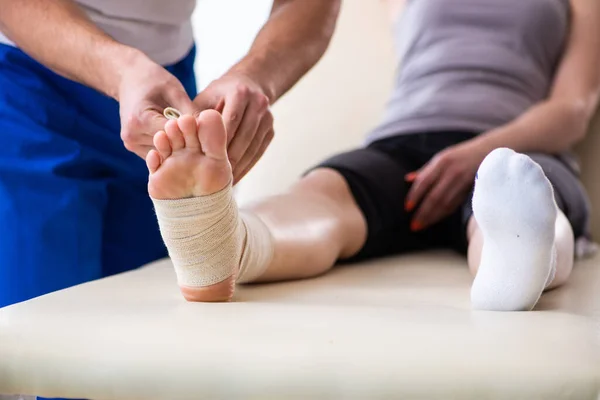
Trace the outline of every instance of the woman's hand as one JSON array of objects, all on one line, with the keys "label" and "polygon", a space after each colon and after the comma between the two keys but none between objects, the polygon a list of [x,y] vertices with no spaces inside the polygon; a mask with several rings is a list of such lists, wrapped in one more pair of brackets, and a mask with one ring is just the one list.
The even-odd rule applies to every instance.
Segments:
[{"label": "woman's hand", "polygon": [[412,186],[406,198],[405,209],[409,212],[416,209],[411,225],[411,230],[418,231],[428,227],[438,222],[452,213],[461,205],[472,188],[478,167],[489,151],[478,144],[475,139],[447,148],[439,153],[420,169],[406,175],[406,181],[412,182]]}]

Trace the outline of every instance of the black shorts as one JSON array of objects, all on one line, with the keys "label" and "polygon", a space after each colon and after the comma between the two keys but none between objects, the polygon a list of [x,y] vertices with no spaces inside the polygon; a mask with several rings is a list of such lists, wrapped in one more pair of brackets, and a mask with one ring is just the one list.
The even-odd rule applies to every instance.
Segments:
[{"label": "black shorts", "polygon": [[[405,181],[405,175],[420,168],[439,152],[449,146],[474,138],[476,133],[448,131],[400,135],[379,140],[366,147],[333,156],[314,168],[329,168],[337,171],[345,178],[358,205],[367,221],[368,233],[366,243],[360,251],[351,261],[431,248],[450,248],[465,254],[468,245],[466,234],[467,224],[472,214],[471,201],[472,193],[454,213],[437,224],[418,232],[411,231],[410,224],[413,213],[404,210],[404,201],[411,184]],[[576,171],[565,158],[543,154],[527,154],[541,166],[553,187],[557,203],[572,225],[575,237],[587,236],[589,232],[589,201]]]}]

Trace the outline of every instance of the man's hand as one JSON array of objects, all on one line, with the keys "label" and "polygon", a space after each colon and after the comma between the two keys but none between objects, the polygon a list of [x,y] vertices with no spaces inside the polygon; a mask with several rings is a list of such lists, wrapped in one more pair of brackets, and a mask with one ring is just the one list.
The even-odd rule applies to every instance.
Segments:
[{"label": "man's hand", "polygon": [[198,109],[215,109],[222,113],[227,130],[228,140],[228,155],[233,168],[234,184],[240,181],[261,157],[274,137],[273,119],[268,107],[285,93],[321,58],[329,43],[335,27],[340,8],[341,0],[274,0],[269,18],[256,37],[248,53],[221,78],[211,83],[194,101]]},{"label": "man's hand", "polygon": [[195,114],[193,104],[180,82],[163,68],[152,61],[141,51],[118,42],[108,35],[93,23],[82,9],[72,0],[34,0],[19,2],[0,0],[0,29],[23,50],[38,61],[60,75],[93,88],[120,102],[121,136],[127,149],[144,158],[151,148],[154,134],[163,129],[166,121],[162,114],[164,108],[171,106],[187,114]]},{"label": "man's hand", "polygon": [[216,109],[222,113],[228,137],[228,154],[233,170],[234,184],[245,176],[261,157],[274,137],[273,117],[269,109],[269,99],[260,85],[250,78],[242,73],[230,71],[222,77],[214,81],[195,98],[194,104],[199,110],[210,109]]},{"label": "man's hand", "polygon": [[167,107],[174,107],[184,114],[197,115],[199,111],[194,105],[179,80],[163,68],[148,59],[143,58],[124,71],[119,88],[118,99],[120,103],[121,129],[121,137],[126,148],[144,159],[153,146],[153,137],[156,132],[163,130],[167,120],[163,115],[163,110]]},{"label": "man's hand", "polygon": [[489,151],[481,146],[474,139],[448,148],[440,152],[429,162],[417,171],[407,174],[405,178],[408,182],[412,182],[412,186],[406,198],[405,209],[411,211],[418,207],[411,224],[411,230],[418,231],[428,227],[438,222],[452,213],[461,205],[472,188],[478,167]]}]

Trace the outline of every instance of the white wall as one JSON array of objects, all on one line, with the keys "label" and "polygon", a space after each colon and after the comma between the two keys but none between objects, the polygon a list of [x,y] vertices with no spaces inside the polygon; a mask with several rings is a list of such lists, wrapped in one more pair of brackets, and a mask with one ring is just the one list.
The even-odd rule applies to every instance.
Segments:
[{"label": "white wall", "polygon": [[198,52],[196,66],[199,88],[203,88],[213,80],[218,77],[247,52],[256,34],[268,16],[273,0],[198,0],[195,12],[192,17]]}]

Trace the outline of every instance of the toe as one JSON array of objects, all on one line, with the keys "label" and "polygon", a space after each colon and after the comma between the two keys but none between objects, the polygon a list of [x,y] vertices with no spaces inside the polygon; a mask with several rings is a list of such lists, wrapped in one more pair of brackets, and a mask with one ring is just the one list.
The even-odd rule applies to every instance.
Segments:
[{"label": "toe", "polygon": [[153,142],[156,149],[159,153],[162,160],[164,160],[170,156],[172,152],[171,144],[167,135],[165,131],[160,131],[153,137]]},{"label": "toe", "polygon": [[185,147],[185,143],[184,139],[183,134],[179,128],[178,124],[176,120],[169,120],[165,126],[165,131],[167,135],[170,142],[172,151],[176,151],[181,149]]},{"label": "toe", "polygon": [[157,171],[161,164],[161,157],[157,151],[155,150],[150,150],[146,157],[146,162],[148,169],[150,173],[153,173]]},{"label": "toe", "polygon": [[190,115],[185,115],[178,119],[177,123],[179,128],[183,134],[185,142],[185,146],[189,148],[199,148],[200,144],[198,136],[198,126],[194,117]]},{"label": "toe", "polygon": [[214,110],[207,110],[202,112],[198,118],[198,135],[203,151],[208,157],[220,160],[223,160],[227,158],[227,152],[226,148],[227,144],[227,135],[221,114]]}]

